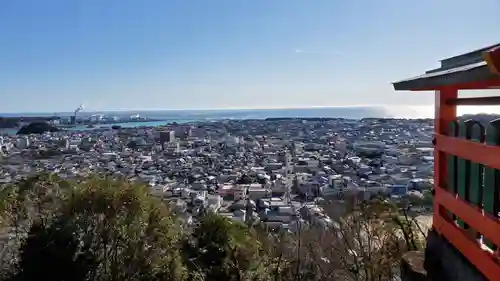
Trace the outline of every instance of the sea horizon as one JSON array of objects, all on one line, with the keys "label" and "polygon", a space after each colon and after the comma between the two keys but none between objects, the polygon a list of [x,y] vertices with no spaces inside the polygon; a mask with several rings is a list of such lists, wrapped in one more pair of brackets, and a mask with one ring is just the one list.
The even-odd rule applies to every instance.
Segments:
[{"label": "sea horizon", "polygon": [[[98,114],[120,116],[134,115],[138,114],[143,117],[158,119],[158,117],[202,117],[222,119],[254,119],[275,118],[280,117],[287,118],[310,118],[314,117],[355,119],[370,118],[432,118],[433,106],[429,105],[410,106],[406,105],[352,105],[350,106],[321,106],[299,107],[251,108],[219,108],[197,109],[125,109],[97,110],[91,109],[79,111],[77,115],[83,117]],[[74,114],[74,111],[41,111],[39,112],[0,112],[0,117],[41,116],[70,116]]]},{"label": "sea horizon", "polygon": [[[301,107],[261,108],[220,108],[198,109],[139,109],[107,110],[95,110],[91,109],[79,111],[77,115],[84,118],[96,114],[100,114],[110,116],[115,116],[123,118],[128,116],[139,115],[146,118],[176,122],[183,119],[183,122],[228,119],[254,119],[277,118],[339,118],[352,119],[375,118],[403,118],[407,119],[430,118],[434,118],[434,105],[353,105],[351,106],[323,106]],[[50,116],[55,116],[68,117],[73,115],[75,111],[46,112],[0,112],[0,117],[17,117],[24,116],[28,117],[37,116],[43,117]],[[494,106],[486,107],[458,107],[458,114],[478,114],[483,113],[487,114],[496,113],[500,113],[500,107]]]}]

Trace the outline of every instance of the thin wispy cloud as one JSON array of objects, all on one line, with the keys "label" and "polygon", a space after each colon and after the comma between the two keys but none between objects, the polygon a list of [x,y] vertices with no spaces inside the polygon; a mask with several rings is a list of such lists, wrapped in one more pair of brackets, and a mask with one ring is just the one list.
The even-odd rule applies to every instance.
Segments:
[{"label": "thin wispy cloud", "polygon": [[317,51],[304,50],[299,48],[295,48],[293,51],[298,54],[310,54],[327,55],[336,55],[340,54],[338,52],[330,51],[325,52]]}]

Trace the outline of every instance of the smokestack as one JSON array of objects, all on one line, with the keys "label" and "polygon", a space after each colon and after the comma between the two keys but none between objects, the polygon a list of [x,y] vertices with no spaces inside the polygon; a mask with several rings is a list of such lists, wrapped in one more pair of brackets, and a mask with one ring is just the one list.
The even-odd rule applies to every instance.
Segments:
[{"label": "smokestack", "polygon": [[84,105],[82,104],[77,108],[76,108],[74,112],[75,114],[83,110],[84,109]]},{"label": "smokestack", "polygon": [[76,117],[76,114],[84,109],[84,105],[82,104],[77,108],[75,109],[74,114]]},{"label": "smokestack", "polygon": [[72,124],[76,123],[76,117],[77,113],[83,110],[84,109],[84,105],[82,103],[79,107],[74,110],[74,113],[71,123],[74,123]]}]

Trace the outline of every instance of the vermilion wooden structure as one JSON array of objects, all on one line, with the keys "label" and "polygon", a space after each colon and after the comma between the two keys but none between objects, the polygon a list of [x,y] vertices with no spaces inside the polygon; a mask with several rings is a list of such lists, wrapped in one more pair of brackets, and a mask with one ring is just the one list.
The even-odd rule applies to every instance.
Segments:
[{"label": "vermilion wooden structure", "polygon": [[[450,131],[450,124],[457,121],[457,105],[500,105],[500,97],[488,97],[458,98],[458,90],[500,89],[500,43],[461,55],[442,60],[440,68],[428,71],[424,75],[393,83],[395,90],[426,91],[435,91],[434,183],[435,187],[433,229],[443,236],[474,266],[489,280],[500,280],[500,265],[498,257],[498,246],[500,246],[500,220],[498,216],[500,209],[500,145],[493,145],[482,137],[473,141],[468,137],[462,137]],[[479,183],[474,190],[480,197],[472,201],[469,183],[472,177],[472,168],[479,169],[475,177]],[[461,191],[452,186],[456,180],[465,187]],[[491,178],[490,189],[486,188],[487,177]],[[459,170],[462,163],[469,170]],[[455,166],[449,165],[459,165],[457,175],[451,175],[457,171]],[[495,132],[494,138],[500,139],[500,134]],[[461,164],[451,161],[454,156]],[[490,134],[495,129],[489,124]],[[495,123],[500,131],[499,121]]]}]

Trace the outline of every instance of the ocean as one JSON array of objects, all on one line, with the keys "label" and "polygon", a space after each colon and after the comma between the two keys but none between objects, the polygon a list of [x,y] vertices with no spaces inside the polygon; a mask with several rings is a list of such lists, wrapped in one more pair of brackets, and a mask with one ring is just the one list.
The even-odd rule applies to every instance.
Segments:
[{"label": "ocean", "polygon": [[[143,111],[139,110],[121,111],[80,111],[77,116],[89,116],[93,114],[99,114],[125,117],[137,114],[143,117],[176,121],[175,120],[197,121],[220,119],[260,119],[276,117],[319,117],[342,118],[352,119],[373,118],[425,118],[432,117],[433,109],[433,105],[423,106],[415,106],[395,105],[393,106],[349,106],[327,107],[293,108],[263,109],[218,109],[196,110],[149,110]],[[0,113],[0,116],[6,117],[23,116],[51,116],[55,115],[64,116],[68,116],[73,115],[73,112],[16,113]]]},{"label": "ocean", "polygon": [[[245,119],[260,119],[281,117],[290,118],[310,118],[315,117],[357,119],[368,118],[428,118],[432,117],[433,110],[432,106],[346,106],[344,107],[325,107],[303,108],[277,109],[240,109],[208,110],[165,110],[135,111],[104,111],[94,112],[80,111],[77,116],[84,118],[94,114],[100,114],[108,116],[116,116],[120,118],[127,118],[133,115],[138,115],[145,117],[163,121],[147,122],[132,122],[115,124],[124,127],[158,126],[173,122],[182,123],[210,121],[228,119],[240,120]],[[0,113],[1,117],[30,116],[71,116],[73,112],[58,112],[54,113]],[[79,126],[70,129],[73,130],[90,130],[84,126]],[[18,130],[0,130],[0,132],[7,133],[14,133]]]}]

